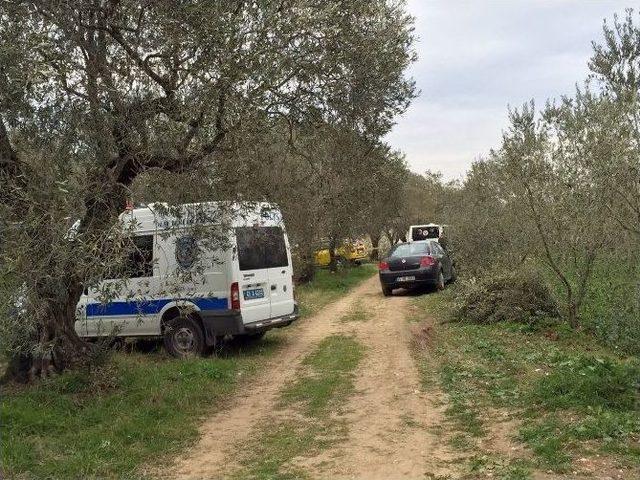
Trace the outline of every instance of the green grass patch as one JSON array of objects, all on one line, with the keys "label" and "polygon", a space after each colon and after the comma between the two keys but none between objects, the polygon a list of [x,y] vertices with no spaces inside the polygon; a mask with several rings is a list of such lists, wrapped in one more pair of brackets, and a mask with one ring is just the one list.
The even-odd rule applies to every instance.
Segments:
[{"label": "green grass patch", "polygon": [[[266,357],[285,345],[287,335],[295,335],[295,328],[270,332],[262,341],[242,348],[232,347],[224,351],[217,357],[175,360],[162,353],[116,353],[109,365],[90,374],[84,371],[69,372],[28,386],[3,387],[0,406],[0,450],[3,454],[0,469],[9,478],[139,478],[139,465],[162,458],[169,458],[197,439],[197,428],[202,417],[216,408],[237,389],[241,379],[249,378],[263,366]],[[308,314],[318,310],[373,274],[372,268],[364,267],[348,269],[334,276],[322,270],[313,283],[297,288],[303,313]]]},{"label": "green grass patch", "polygon": [[300,376],[281,393],[280,408],[289,408],[301,416],[295,421],[286,420],[275,424],[269,423],[263,427],[261,435],[241,450],[250,453],[241,460],[243,467],[234,477],[245,479],[276,479],[305,478],[304,474],[286,465],[293,457],[317,453],[346,437],[347,427],[335,414],[354,391],[354,372],[364,353],[364,347],[353,338],[341,335],[333,335],[323,340],[314,351],[304,359]]},{"label": "green grass patch", "polygon": [[278,347],[278,340],[268,339],[262,343],[237,354],[219,358],[199,358],[177,361],[162,354],[142,354],[116,355],[112,364],[89,374],[85,372],[72,372],[41,382],[37,385],[4,392],[0,409],[2,425],[1,446],[3,468],[11,475],[33,478],[137,478],[136,469],[142,462],[179,449],[197,437],[198,417],[211,409],[235,388],[239,379],[254,372],[266,356]]},{"label": "green grass patch", "polygon": [[339,335],[335,335],[325,338],[313,353],[304,359],[303,365],[309,368],[309,374],[299,378],[283,392],[282,401],[286,404],[296,403],[304,405],[305,414],[312,417],[324,416],[333,405],[341,403],[353,390],[352,374],[363,354],[363,347],[352,338]]},{"label": "green grass patch", "polygon": [[360,322],[364,322],[368,320],[370,316],[364,308],[361,302],[357,301],[351,310],[341,317],[340,321],[344,323]]},{"label": "green grass patch", "polygon": [[302,315],[308,315],[313,314],[332,301],[336,300],[361,283],[372,276],[377,272],[377,266],[370,264],[363,264],[365,265],[345,268],[335,273],[330,272],[328,269],[318,269],[313,280],[300,286],[296,287],[296,295],[299,301]]},{"label": "green grass patch", "polygon": [[[456,430],[470,438],[482,436],[485,430],[483,412],[494,409],[511,412],[523,421],[518,436],[532,449],[535,466],[560,472],[567,471],[572,465],[572,459],[596,453],[612,455],[619,465],[638,463],[638,436],[640,432],[640,364],[637,358],[627,358],[599,344],[590,336],[568,330],[564,326],[551,324],[529,325],[517,323],[501,323],[486,325],[448,322],[437,326],[429,355],[421,355],[421,371],[425,385],[437,381],[448,395],[450,405],[446,412]],[[414,301],[417,306],[447,320],[451,320],[450,307],[456,291],[446,291],[442,294],[418,297]]]}]

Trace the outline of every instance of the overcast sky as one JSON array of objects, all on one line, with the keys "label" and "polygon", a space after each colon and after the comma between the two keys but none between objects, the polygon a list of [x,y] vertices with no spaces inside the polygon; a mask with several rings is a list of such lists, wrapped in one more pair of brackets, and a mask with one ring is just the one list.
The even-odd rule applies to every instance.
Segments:
[{"label": "overcast sky", "polygon": [[409,12],[416,17],[416,25],[418,61],[410,70],[422,92],[386,139],[395,147],[405,152],[410,169],[418,173],[429,170],[442,172],[446,178],[460,178],[474,159],[499,145],[502,130],[506,125],[508,105],[518,106],[532,98],[541,106],[547,98],[573,92],[576,81],[580,82],[588,75],[587,62],[591,54],[591,40],[600,40],[603,18],[612,19],[614,13],[622,14],[631,3],[611,0],[408,0]]}]

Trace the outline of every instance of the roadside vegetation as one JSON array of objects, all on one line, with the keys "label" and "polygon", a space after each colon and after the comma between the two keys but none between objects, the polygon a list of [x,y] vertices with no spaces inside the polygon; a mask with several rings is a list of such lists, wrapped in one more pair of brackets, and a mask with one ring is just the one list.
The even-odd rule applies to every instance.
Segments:
[{"label": "roadside vegetation", "polygon": [[[530,478],[533,471],[550,471],[557,474],[574,472],[635,478],[640,472],[640,362],[637,357],[626,355],[601,345],[590,335],[573,331],[557,319],[539,318],[535,321],[515,310],[510,318],[499,322],[476,322],[460,320],[456,304],[461,287],[455,287],[442,294],[418,297],[414,301],[420,312],[425,310],[436,316],[437,323],[429,328],[426,341],[417,342],[416,352],[425,390],[436,383],[446,394],[449,443],[467,458],[468,474],[485,475],[491,474],[500,478]],[[417,314],[413,320],[419,321],[422,314]]]},{"label": "roadside vegetation", "polygon": [[[197,438],[199,421],[203,415],[223,406],[225,401],[263,367],[267,359],[286,344],[287,330],[277,330],[269,333],[262,341],[242,345],[232,342],[212,357],[176,360],[161,351],[157,345],[147,346],[152,351],[117,352],[102,365],[86,370],[82,369],[49,378],[30,386],[11,385],[3,387],[0,408],[2,467],[5,477],[13,478],[138,478],[140,466],[159,456],[177,453]],[[372,267],[345,269],[336,274],[321,269],[313,282],[298,289],[303,318],[347,292],[373,273]],[[318,413],[338,392],[343,392],[348,378],[334,377],[330,368],[321,380],[303,377],[290,390],[289,400],[315,398],[309,408]],[[326,355],[335,354],[347,365],[358,356],[357,344],[351,353],[352,342],[348,339],[332,339],[305,362],[312,368],[321,369],[327,364],[339,372],[343,367]]]},{"label": "roadside vegetation", "polygon": [[416,299],[416,306],[438,316],[438,323],[428,330],[428,341],[418,341],[417,355],[425,386],[436,383],[446,392],[451,446],[466,454],[468,474],[506,478],[531,478],[535,471],[617,478],[638,478],[640,472],[640,304],[638,295],[640,282],[640,220],[639,89],[640,56],[627,46],[640,44],[637,13],[631,11],[604,26],[604,42],[596,42],[590,64],[592,76],[571,95],[547,103],[539,112],[532,102],[509,112],[510,125],[504,132],[501,146],[473,164],[463,182],[446,184],[437,180],[430,187],[438,201],[438,221],[450,225],[448,240],[461,280],[444,294]]},{"label": "roadside vegetation", "polygon": [[[466,294],[483,296],[483,292],[493,296],[497,309],[482,321],[491,322],[509,315],[512,287],[497,289],[496,283],[507,282],[529,289],[533,303],[544,302],[541,312],[548,315],[549,290],[560,319],[577,334],[587,332],[612,349],[635,355],[640,354],[640,300],[638,296],[640,281],[640,121],[640,57],[635,46],[640,45],[639,13],[629,10],[624,15],[605,22],[602,39],[594,39],[593,53],[589,62],[590,76],[571,93],[537,107],[533,102],[508,110],[509,122],[499,146],[474,162],[462,181],[445,183],[436,175],[429,176],[422,194],[433,199],[433,222],[449,225],[447,239],[461,278],[467,280]],[[462,315],[484,314],[470,310]],[[523,316],[537,316],[534,309]]]}]

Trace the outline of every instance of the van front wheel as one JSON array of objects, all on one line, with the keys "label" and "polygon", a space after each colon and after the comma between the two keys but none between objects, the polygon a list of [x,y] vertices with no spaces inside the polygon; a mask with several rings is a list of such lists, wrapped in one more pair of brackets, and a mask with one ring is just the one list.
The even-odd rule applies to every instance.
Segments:
[{"label": "van front wheel", "polygon": [[203,354],[205,347],[204,333],[196,321],[188,317],[177,317],[169,322],[165,328],[164,337],[164,342],[165,348],[170,355],[178,358],[182,358],[199,355]]}]

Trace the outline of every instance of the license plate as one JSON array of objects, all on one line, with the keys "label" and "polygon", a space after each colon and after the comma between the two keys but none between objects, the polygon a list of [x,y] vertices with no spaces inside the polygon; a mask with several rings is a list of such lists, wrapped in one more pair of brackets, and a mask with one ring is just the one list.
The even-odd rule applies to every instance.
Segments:
[{"label": "license plate", "polygon": [[396,281],[399,282],[415,281],[415,276],[404,276],[400,277],[397,277]]},{"label": "license plate", "polygon": [[246,300],[250,300],[255,299],[264,298],[264,291],[261,287],[257,289],[253,289],[245,290],[243,291],[244,299]]}]

